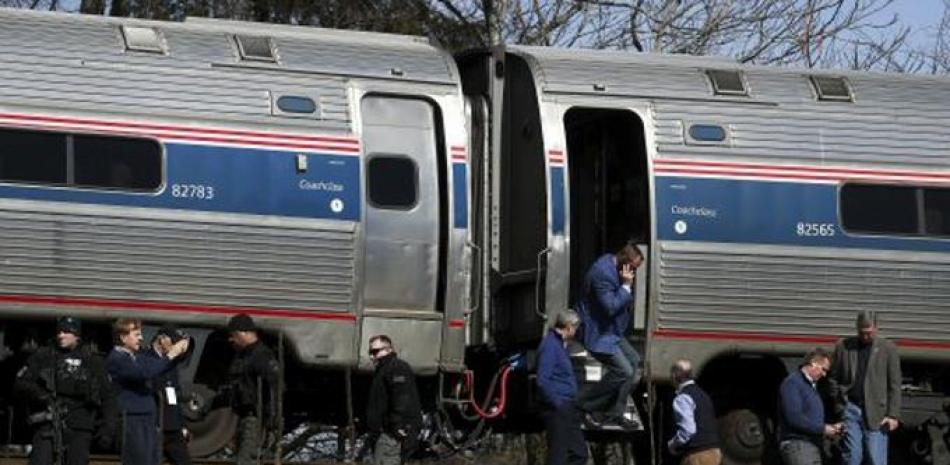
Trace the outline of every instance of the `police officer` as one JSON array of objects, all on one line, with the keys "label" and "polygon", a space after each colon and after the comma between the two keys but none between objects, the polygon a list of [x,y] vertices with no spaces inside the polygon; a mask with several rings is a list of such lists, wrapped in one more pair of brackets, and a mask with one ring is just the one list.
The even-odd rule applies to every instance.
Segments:
[{"label": "police officer", "polygon": [[370,441],[375,443],[373,447],[373,464],[378,465],[401,465],[418,447],[417,438],[422,425],[421,406],[413,372],[409,364],[398,358],[390,338],[385,335],[377,335],[370,339],[369,354],[375,365],[375,371],[371,382],[366,417],[367,426],[371,434]]},{"label": "police officer", "polygon": [[[158,375],[153,382],[155,387],[160,406],[159,414],[162,433],[162,451],[167,461],[173,465],[191,465],[191,460],[187,446],[187,441],[190,435],[187,429],[181,408],[182,394],[179,378],[178,365],[188,358],[190,351],[177,358],[172,363],[176,366],[162,374]],[[166,324],[159,329],[153,341],[152,349],[157,357],[165,357],[176,343],[188,337],[185,333],[172,324]]]},{"label": "police officer", "polygon": [[237,465],[252,465],[258,462],[263,441],[262,434],[262,426],[267,425],[273,428],[277,413],[276,396],[279,371],[277,362],[272,351],[260,341],[259,331],[251,317],[245,314],[239,314],[232,317],[228,324],[229,338],[236,352],[229,370],[231,408],[239,416]]},{"label": "police officer", "polygon": [[73,317],[60,317],[57,322],[55,343],[41,348],[28,359],[26,365],[18,374],[14,388],[25,397],[31,412],[28,421],[33,427],[32,451],[30,457],[30,465],[48,465],[65,463],[69,465],[86,465],[89,460],[89,449],[97,414],[101,415],[103,423],[100,433],[100,443],[111,443],[115,433],[114,399],[102,360],[89,348],[81,343],[81,321]]}]

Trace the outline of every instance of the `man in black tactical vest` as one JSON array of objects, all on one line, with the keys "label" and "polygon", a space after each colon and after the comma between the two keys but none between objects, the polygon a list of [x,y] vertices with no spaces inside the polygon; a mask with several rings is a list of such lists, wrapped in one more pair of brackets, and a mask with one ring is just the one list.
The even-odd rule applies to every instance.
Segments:
[{"label": "man in black tactical vest", "polygon": [[370,338],[369,354],[376,368],[371,382],[366,414],[366,422],[371,438],[374,465],[401,465],[418,447],[418,437],[422,424],[421,406],[413,372],[409,364],[398,358],[390,338],[385,335],[378,335]]},{"label": "man in black tactical vest", "polygon": [[673,405],[676,428],[674,435],[668,442],[668,448],[673,455],[682,457],[680,463],[684,465],[720,465],[722,456],[719,446],[719,434],[713,404],[707,393],[696,384],[693,378],[691,362],[685,359],[679,359],[671,366],[671,379],[677,387]]},{"label": "man in black tactical vest", "polygon": [[43,347],[27,359],[26,366],[18,373],[14,388],[26,399],[30,412],[28,423],[33,427],[32,450],[30,457],[30,465],[88,465],[90,443],[97,424],[97,415],[100,419],[99,442],[105,447],[111,446],[115,434],[116,420],[116,403],[102,360],[91,348],[81,344],[81,321],[72,317],[60,317],[57,322],[55,342]]},{"label": "man in black tactical vest", "polygon": [[260,339],[258,329],[251,317],[245,314],[239,314],[231,318],[228,325],[230,340],[236,352],[229,370],[230,392],[231,407],[239,418],[237,437],[238,448],[236,460],[237,465],[255,465],[260,459],[264,427],[277,428],[273,423],[277,417],[277,392],[279,367],[273,353]]}]

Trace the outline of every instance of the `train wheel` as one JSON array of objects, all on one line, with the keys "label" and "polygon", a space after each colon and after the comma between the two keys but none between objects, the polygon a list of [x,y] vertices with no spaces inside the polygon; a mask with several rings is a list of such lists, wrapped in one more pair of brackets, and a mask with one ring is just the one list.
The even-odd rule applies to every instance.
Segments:
[{"label": "train wheel", "polygon": [[729,412],[719,420],[720,435],[722,439],[723,463],[730,465],[757,465],[761,463],[765,447],[765,434],[761,419],[750,409],[737,409]]},{"label": "train wheel", "polygon": [[183,409],[192,438],[188,445],[190,455],[194,457],[207,457],[223,449],[233,439],[238,423],[238,418],[229,407],[212,406],[212,402],[216,392],[204,385],[195,385]]},{"label": "train wheel", "polygon": [[224,448],[233,438],[237,428],[238,418],[229,408],[218,408],[210,412],[203,421],[189,424],[189,429],[193,436],[188,446],[190,454],[194,457],[205,457],[213,454]]}]

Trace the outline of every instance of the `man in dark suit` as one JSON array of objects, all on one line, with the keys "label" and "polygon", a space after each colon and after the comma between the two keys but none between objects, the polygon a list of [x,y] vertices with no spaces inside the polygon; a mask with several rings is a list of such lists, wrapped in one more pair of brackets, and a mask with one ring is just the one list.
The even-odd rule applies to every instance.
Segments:
[{"label": "man in dark suit", "polygon": [[860,311],[857,316],[857,336],[840,340],[836,346],[832,371],[829,377],[837,413],[843,416],[846,432],[842,446],[845,465],[861,465],[867,463],[874,465],[887,465],[888,434],[899,426],[899,418],[901,407],[901,372],[900,361],[896,346],[892,342],[877,336],[878,327],[877,314],[871,311]]},{"label": "man in dark suit", "polygon": [[[179,374],[179,366],[190,356],[191,351],[187,351],[172,361],[174,367],[156,377],[152,382],[159,401],[159,422],[162,433],[161,449],[167,462],[173,465],[192,465],[187,445],[189,435],[182,409],[183,398]],[[153,340],[152,349],[156,358],[164,357],[171,349],[174,344],[184,339],[188,339],[187,334],[172,324],[165,324],[157,332]],[[189,349],[193,348],[193,344],[189,344]]]},{"label": "man in dark suit", "polygon": [[173,360],[187,351],[189,344],[188,340],[184,339],[173,345],[161,356],[142,349],[142,321],[133,319],[118,319],[113,326],[113,331],[117,344],[106,360],[106,367],[118,394],[118,403],[122,414],[123,428],[121,447],[121,463],[129,465],[158,465],[160,461],[160,450],[158,442],[157,419],[157,407],[155,402],[153,382],[156,377],[173,368]]},{"label": "man in dark suit", "polygon": [[603,423],[622,426],[627,429],[640,429],[639,419],[629,420],[623,416],[628,398],[639,381],[639,355],[626,339],[626,333],[630,323],[631,315],[629,309],[633,301],[633,286],[636,268],[643,262],[643,255],[634,243],[629,242],[615,254],[605,254],[596,261],[585,276],[583,293],[577,309],[583,321],[584,345],[605,368],[606,372],[597,384],[583,393],[577,404],[587,412],[604,412]]}]

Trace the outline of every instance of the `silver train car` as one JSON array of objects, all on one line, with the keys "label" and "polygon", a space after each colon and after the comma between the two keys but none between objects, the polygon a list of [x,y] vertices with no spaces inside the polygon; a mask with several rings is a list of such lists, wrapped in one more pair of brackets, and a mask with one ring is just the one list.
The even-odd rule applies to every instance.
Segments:
[{"label": "silver train car", "polygon": [[654,417],[654,431],[664,431],[660,413],[669,399],[668,370],[675,358],[690,357],[699,368],[700,382],[711,393],[719,415],[724,451],[728,463],[757,463],[773,447],[777,386],[807,350],[818,345],[831,349],[838,338],[853,335],[856,310],[877,310],[883,335],[897,342],[902,359],[904,382],[904,428],[892,450],[904,464],[919,460],[950,460],[933,452],[947,445],[943,406],[950,392],[950,297],[950,157],[946,152],[950,137],[944,123],[950,102],[950,79],[935,77],[744,66],[718,58],[526,47],[511,47],[459,57],[464,89],[473,109],[473,153],[483,140],[488,157],[473,157],[473,195],[486,199],[472,231],[486,254],[480,268],[487,281],[479,287],[483,307],[495,306],[472,336],[515,344],[536,338],[545,319],[576,302],[585,271],[600,253],[617,250],[630,237],[650,252],[638,274],[632,338],[641,342],[647,382],[645,407]]},{"label": "silver train car", "polygon": [[[187,374],[197,406],[210,401],[220,386],[228,348],[220,329],[234,313],[249,313],[288,349],[288,409],[324,422],[345,422],[368,366],[365,343],[370,334],[386,333],[430,385],[429,404],[437,404],[466,368],[485,373],[507,355],[535,348],[551,315],[576,303],[583,274],[597,256],[633,238],[649,257],[638,274],[632,336],[644,353],[646,413],[661,432],[668,366],[678,356],[693,359],[721,417],[725,454],[734,463],[756,463],[768,452],[777,385],[803,352],[852,333],[855,309],[878,309],[884,334],[897,342],[904,362],[906,441],[926,456],[934,421],[950,391],[948,318],[950,271],[950,136],[942,126],[950,101],[950,80],[930,77],[752,67],[714,58],[509,46],[452,56],[421,38],[200,19],[171,23],[0,9],[0,309],[7,370],[52,327],[53,316],[73,313],[102,328],[116,317],[139,317],[154,325],[173,320],[195,335],[199,348]],[[200,452],[211,453],[226,444],[232,420],[223,409],[197,408],[194,417]],[[508,419],[529,415],[528,402],[511,402]],[[346,399],[332,396],[346,384]]]},{"label": "silver train car", "polygon": [[[301,404],[316,412],[343,411],[341,373],[369,369],[367,338],[375,334],[390,334],[400,352],[423,376],[462,371],[469,276],[467,142],[461,88],[453,58],[421,38],[206,20],[166,23],[0,9],[0,252],[0,306],[5,347],[31,347],[43,342],[54,316],[70,314],[86,319],[90,340],[98,323],[102,351],[111,347],[106,324],[118,317],[140,317],[153,326],[174,320],[197,338],[198,349],[188,372],[202,395],[197,404],[207,404],[224,381],[229,349],[220,329],[232,314],[249,313],[269,335],[283,334],[288,352],[288,409]],[[218,436],[193,446],[193,452],[206,453],[221,447],[228,437],[219,408],[204,428]]]}]

